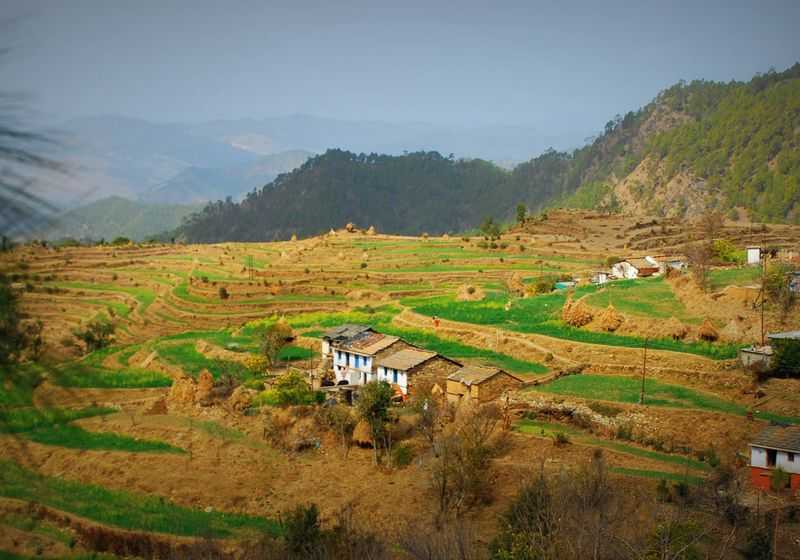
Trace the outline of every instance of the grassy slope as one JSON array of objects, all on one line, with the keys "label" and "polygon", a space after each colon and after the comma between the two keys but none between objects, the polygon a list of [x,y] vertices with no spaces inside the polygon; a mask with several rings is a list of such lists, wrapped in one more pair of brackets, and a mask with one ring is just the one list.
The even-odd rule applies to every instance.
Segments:
[{"label": "grassy slope", "polygon": [[[597,375],[579,375],[560,378],[546,385],[539,386],[534,390],[554,394],[575,396],[583,398],[627,403],[632,404],[638,403],[641,387],[641,381],[638,377]],[[646,405],[682,408],[690,408],[741,416],[748,412],[745,406],[682,386],[666,384],[653,379],[647,379],[645,383]],[[793,423],[800,423],[800,417],[787,417],[769,413],[759,412],[755,416],[768,420],[778,420]]]},{"label": "grassy slope", "polygon": [[210,536],[217,538],[236,536],[249,532],[278,534],[278,523],[268,519],[244,515],[219,512],[207,512],[178,506],[160,497],[110,490],[99,486],[83,484],[63,479],[44,476],[24,468],[10,461],[0,461],[0,495],[39,503],[60,510],[82,516],[97,522],[126,529],[198,537]]}]

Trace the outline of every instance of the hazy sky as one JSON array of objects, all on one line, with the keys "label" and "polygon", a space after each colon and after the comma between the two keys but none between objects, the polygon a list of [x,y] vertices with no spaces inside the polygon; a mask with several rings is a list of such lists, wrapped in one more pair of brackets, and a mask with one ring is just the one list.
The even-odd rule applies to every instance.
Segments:
[{"label": "hazy sky", "polygon": [[663,88],[681,79],[746,79],[771,67],[783,69],[800,59],[800,0],[586,1],[366,1],[342,0],[274,2],[269,1],[69,0],[0,0],[2,19],[8,21],[3,40],[13,50],[1,67],[3,87],[30,92],[38,108],[59,118],[83,115],[116,114],[161,121],[197,121],[304,113],[346,119],[472,124],[521,124],[597,132],[613,114],[641,106]]}]

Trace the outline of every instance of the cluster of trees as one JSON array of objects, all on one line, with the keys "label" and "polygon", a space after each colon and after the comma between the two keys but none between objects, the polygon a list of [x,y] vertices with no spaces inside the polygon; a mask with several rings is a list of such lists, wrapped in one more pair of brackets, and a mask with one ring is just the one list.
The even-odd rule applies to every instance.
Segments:
[{"label": "cluster of trees", "polygon": [[659,101],[678,111],[691,115],[692,121],[658,134],[653,138],[646,153],[664,162],[668,177],[686,169],[706,180],[710,192],[721,191],[728,207],[742,206],[750,209],[754,218],[763,221],[800,223],[800,154],[796,132],[800,124],[800,63],[782,73],[772,72],[757,76],[749,82],[731,82],[726,84],[702,81],[676,85],[661,94]]}]

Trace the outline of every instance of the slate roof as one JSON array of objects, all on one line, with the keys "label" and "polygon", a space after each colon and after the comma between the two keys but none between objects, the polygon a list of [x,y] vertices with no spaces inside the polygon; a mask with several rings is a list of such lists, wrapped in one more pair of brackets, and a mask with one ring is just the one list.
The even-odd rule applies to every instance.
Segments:
[{"label": "slate roof", "polygon": [[490,379],[499,373],[504,373],[517,380],[522,381],[518,378],[496,367],[488,367],[471,365],[467,365],[448,376],[448,380],[457,381],[469,386],[482,383]]},{"label": "slate roof", "polygon": [[791,452],[800,453],[800,426],[796,425],[790,426],[770,425],[757,435],[750,444],[751,446],[782,450]]},{"label": "slate roof", "polygon": [[800,330],[796,331],[791,331],[779,333],[774,333],[766,335],[768,339],[795,340],[800,340]]},{"label": "slate roof", "polygon": [[650,262],[643,258],[632,258],[625,261],[638,270],[647,269],[659,269],[658,265]]},{"label": "slate roof", "polygon": [[323,333],[323,339],[334,340],[345,340],[356,336],[367,331],[371,331],[371,327],[364,325],[348,324],[345,324],[329,329]]},{"label": "slate roof", "polygon": [[401,339],[396,336],[385,335],[380,333],[370,332],[365,332],[345,341],[339,348],[353,351],[361,354],[372,355],[390,346]]},{"label": "slate roof", "polygon": [[376,362],[376,365],[398,370],[405,371],[423,363],[436,356],[436,352],[427,351],[412,349],[403,349]]}]

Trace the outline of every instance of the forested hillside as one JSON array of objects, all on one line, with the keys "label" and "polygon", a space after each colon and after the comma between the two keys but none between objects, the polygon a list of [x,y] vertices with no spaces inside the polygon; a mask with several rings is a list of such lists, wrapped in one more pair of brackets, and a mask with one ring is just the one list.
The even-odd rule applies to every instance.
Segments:
[{"label": "forested hillside", "polygon": [[508,221],[520,202],[533,211],[550,206],[569,206],[641,213],[692,217],[710,207],[723,209],[746,208],[756,220],[800,223],[800,63],[784,72],[759,75],[749,82],[720,83],[703,81],[680,83],[664,91],[645,107],[611,119],[601,134],[585,146],[570,153],[550,150],[508,172],[487,161],[446,158],[436,152],[418,152],[401,156],[371,155],[331,150],[247,196],[243,203],[215,202],[191,217],[178,231],[187,241],[266,240],[317,234],[353,221],[362,226],[374,225],[382,231],[405,234],[456,232],[477,226],[486,216]]},{"label": "forested hillside", "polygon": [[69,211],[63,215],[46,231],[40,233],[41,237],[54,240],[69,238],[80,240],[111,240],[120,236],[136,240],[140,240],[178,226],[183,218],[200,209],[200,205],[147,204],[133,201],[120,197],[109,197]]}]

